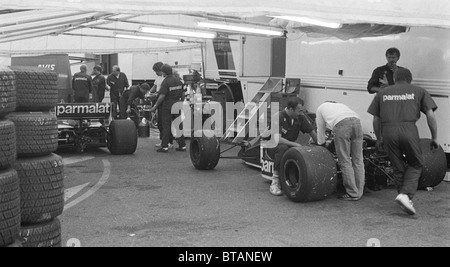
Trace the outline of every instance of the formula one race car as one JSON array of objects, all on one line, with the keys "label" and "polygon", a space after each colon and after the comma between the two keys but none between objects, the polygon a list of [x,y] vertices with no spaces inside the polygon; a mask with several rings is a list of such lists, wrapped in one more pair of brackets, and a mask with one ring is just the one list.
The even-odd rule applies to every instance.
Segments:
[{"label": "formula one race car", "polygon": [[83,152],[86,147],[107,147],[112,154],[120,155],[121,154],[133,154],[137,148],[138,136],[135,124],[132,120],[113,120],[111,113],[111,105],[108,103],[78,103],[76,104],[58,104],[56,108],[56,113],[58,120],[58,148],[72,148],[78,152]]},{"label": "formula one race car", "polygon": [[[306,144],[302,147],[291,148],[285,153],[282,159],[279,173],[282,190],[289,199],[295,202],[307,202],[321,200],[335,192],[338,184],[343,182],[334,148],[334,142],[331,135],[326,147]],[[267,151],[258,141],[252,145],[247,141],[233,145],[229,148],[221,151],[221,144],[227,143],[217,138],[211,133],[206,133],[191,140],[191,160],[196,168],[202,170],[209,170],[215,168],[220,158],[241,159],[248,165],[259,168],[264,178],[271,179],[274,168],[274,160],[268,155]],[[375,191],[394,184],[394,170],[386,153],[376,148],[376,141],[369,136],[364,136],[363,149],[367,187]],[[429,189],[438,185],[443,181],[447,170],[447,158],[442,148],[431,150],[429,139],[422,139],[421,144],[424,160],[423,172],[419,182],[419,189]],[[237,157],[226,157],[222,155],[232,147],[242,147]]]}]

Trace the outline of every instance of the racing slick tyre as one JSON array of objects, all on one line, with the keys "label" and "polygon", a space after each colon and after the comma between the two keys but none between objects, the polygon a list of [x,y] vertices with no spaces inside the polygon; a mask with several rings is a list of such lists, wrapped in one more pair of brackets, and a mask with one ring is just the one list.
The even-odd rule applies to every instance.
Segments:
[{"label": "racing slick tyre", "polygon": [[26,226],[22,226],[20,230],[20,240],[22,243],[23,247],[61,247],[61,224],[58,218],[53,220],[45,223]]},{"label": "racing slick tyre", "polygon": [[337,166],[333,156],[326,148],[319,146],[304,146],[300,147],[290,148],[285,154],[282,159],[280,169],[280,179],[282,190],[289,199],[295,202],[308,202],[321,200],[335,192],[337,185]]},{"label": "racing slick tyre", "polygon": [[0,150],[0,170],[6,169],[13,164],[16,158],[17,151],[16,150],[16,132],[14,123],[12,121],[4,120],[0,122],[0,145],[1,143]]},{"label": "racing slick tyre", "polygon": [[10,169],[6,171],[0,171],[0,247],[8,246],[14,243],[17,238],[18,238],[19,234],[21,220],[20,217],[20,188],[18,176],[16,170]]},{"label": "racing slick tyre", "polygon": [[423,165],[423,169],[421,177],[419,181],[418,189],[425,189],[429,187],[434,187],[440,184],[443,180],[446,174],[447,170],[447,161],[445,153],[440,145],[439,149],[431,150],[430,145],[431,139],[421,139],[421,146],[424,164]]},{"label": "racing slick tyre", "polygon": [[213,131],[204,131],[200,130],[195,132],[193,137],[190,143],[190,154],[191,160],[195,168],[201,170],[210,170],[214,169],[217,165],[219,161],[220,157],[220,143]]},{"label": "racing slick tyre", "polygon": [[136,151],[137,147],[138,139],[138,133],[135,124],[132,120],[113,120],[109,127],[108,142],[108,148],[113,155],[121,155],[132,154]]},{"label": "racing slick tyre", "polygon": [[21,159],[17,160],[14,168],[17,170],[20,182],[21,208],[21,219],[22,225],[41,223],[48,221],[62,214],[64,207],[64,168],[62,158],[54,153],[45,157]]},{"label": "racing slick tyre", "polygon": [[14,73],[8,68],[4,67],[0,67],[0,118],[2,118],[14,111],[15,111],[17,102],[16,101],[16,96],[15,77]]},{"label": "racing slick tyre", "polygon": [[55,114],[38,112],[36,113],[16,112],[9,115],[7,118],[13,121],[16,127],[17,151],[18,157],[35,157],[48,155],[56,151],[58,146],[58,129],[57,118]]},{"label": "racing slick tyre", "polygon": [[50,70],[34,67],[13,66],[11,69],[14,73],[16,78],[17,104],[17,111],[47,111],[55,107],[58,102],[58,76],[56,72]]}]

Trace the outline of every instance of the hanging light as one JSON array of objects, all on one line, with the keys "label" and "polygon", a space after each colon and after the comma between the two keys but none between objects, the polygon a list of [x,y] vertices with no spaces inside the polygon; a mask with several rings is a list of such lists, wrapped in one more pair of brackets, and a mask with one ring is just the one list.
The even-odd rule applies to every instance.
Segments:
[{"label": "hanging light", "polygon": [[115,36],[116,38],[133,39],[149,41],[154,41],[167,42],[178,43],[179,41],[180,40],[174,39],[163,38],[147,36],[137,35],[132,35],[116,33]]},{"label": "hanging light", "polygon": [[229,31],[246,33],[257,34],[265,35],[278,36],[282,36],[284,35],[284,31],[271,30],[259,28],[251,27],[247,27],[235,25],[217,23],[205,22],[198,22],[197,26],[199,27],[206,28],[216,29]]},{"label": "hanging light", "polygon": [[145,33],[158,34],[165,35],[180,36],[198,38],[213,39],[217,36],[215,32],[209,32],[191,31],[187,30],[169,29],[165,28],[149,27],[146,26],[141,28],[141,31]]},{"label": "hanging light", "polygon": [[329,22],[313,19],[304,17],[288,16],[272,16],[272,17],[281,19],[304,23],[314,25],[330,28],[332,28],[336,29],[341,27],[342,25],[339,23]]}]

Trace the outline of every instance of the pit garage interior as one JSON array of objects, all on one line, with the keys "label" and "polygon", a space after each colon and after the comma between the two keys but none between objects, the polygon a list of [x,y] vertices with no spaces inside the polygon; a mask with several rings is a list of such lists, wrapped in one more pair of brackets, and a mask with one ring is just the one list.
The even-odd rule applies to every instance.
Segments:
[{"label": "pit garage interior", "polygon": [[[129,0],[65,1],[14,1],[0,0],[0,47],[1,99],[0,125],[2,161],[0,165],[0,246],[165,247],[286,247],[418,246],[423,247],[450,246],[450,183],[446,165],[437,186],[425,186],[418,191],[414,204],[418,211],[417,216],[406,216],[394,203],[397,190],[386,184],[382,190],[369,190],[359,202],[343,202],[336,199],[337,184],[321,195],[308,197],[274,197],[269,194],[270,181],[261,177],[261,162],[243,162],[240,139],[214,138],[222,150],[211,168],[211,157],[193,159],[189,144],[200,139],[188,138],[188,152],[156,153],[155,144],[159,143],[159,134],[155,126],[144,136],[131,125],[107,124],[104,140],[130,127],[134,137],[139,132],[137,140],[98,148],[94,147],[78,150],[57,148],[54,143],[47,145],[47,152],[36,152],[27,142],[18,140],[32,134],[45,136],[46,132],[33,125],[33,121],[45,121],[45,125],[57,125],[51,111],[62,102],[71,103],[71,77],[85,63],[90,74],[95,65],[101,65],[108,76],[113,65],[119,65],[131,84],[153,83],[156,77],[151,66],[159,61],[169,64],[183,76],[195,70],[209,82],[205,89],[214,100],[215,92],[227,102],[269,101],[262,88],[279,92],[297,89],[290,93],[305,98],[307,109],[313,113],[319,101],[345,101],[347,95],[359,100],[353,102],[362,116],[364,129],[371,135],[371,116],[362,112],[374,97],[365,90],[371,73],[357,72],[361,67],[372,69],[385,63],[384,52],[388,47],[379,44],[400,44],[403,53],[400,62],[420,73],[416,82],[431,92],[439,105],[438,123],[442,155],[450,155],[448,107],[450,92],[450,20],[450,2],[443,0],[427,1],[351,0],[334,1],[328,0],[259,0],[133,1]],[[18,80],[30,71],[49,86],[57,88],[58,103],[49,106],[44,104],[35,110],[27,104],[34,102],[19,96],[11,96],[9,91],[26,83]],[[83,119],[103,122],[110,120],[109,113]],[[250,28],[252,33],[233,28],[212,28],[209,24]],[[422,138],[429,138],[429,131],[423,120],[419,124]],[[41,67],[42,71],[19,67],[27,58],[34,58],[26,66]],[[46,57],[58,58],[57,65],[49,61],[36,62]],[[32,178],[41,177],[46,185],[36,185]],[[383,167],[378,172],[389,169],[389,163],[378,161]],[[108,92],[101,106],[106,107],[110,101]],[[333,66],[333,78],[328,77],[328,66]],[[309,147],[307,136],[298,139]],[[48,165],[53,165],[46,174],[40,173]],[[35,91],[35,99],[47,98]],[[433,65],[414,57],[438,63]],[[338,82],[342,82],[342,87],[332,88]],[[33,84],[33,77],[24,78]]]}]

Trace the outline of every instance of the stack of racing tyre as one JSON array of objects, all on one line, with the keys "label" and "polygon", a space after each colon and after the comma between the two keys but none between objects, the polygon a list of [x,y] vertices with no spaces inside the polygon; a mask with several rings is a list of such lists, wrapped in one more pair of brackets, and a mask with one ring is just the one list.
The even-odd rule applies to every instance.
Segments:
[{"label": "stack of racing tyre", "polygon": [[17,246],[21,222],[20,215],[20,196],[19,179],[17,173],[13,168],[16,160],[16,129],[14,123],[5,117],[16,110],[16,93],[14,73],[8,68],[0,66],[0,247]]},{"label": "stack of racing tyre", "polygon": [[17,159],[13,167],[18,174],[20,187],[20,210],[21,226],[18,238],[24,247],[61,247],[61,226],[57,216],[62,214],[64,206],[64,169],[62,158],[54,153],[57,149],[58,143],[58,128],[57,119],[54,109],[58,101],[57,75],[54,71],[31,67],[10,67],[15,77],[16,96],[16,111],[8,115],[8,119],[14,122],[16,130],[16,141]]}]

